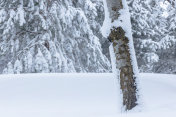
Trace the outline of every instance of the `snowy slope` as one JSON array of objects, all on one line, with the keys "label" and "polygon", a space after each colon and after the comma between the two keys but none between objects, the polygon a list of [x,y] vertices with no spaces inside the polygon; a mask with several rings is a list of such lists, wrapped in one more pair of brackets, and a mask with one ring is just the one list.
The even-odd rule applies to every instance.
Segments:
[{"label": "snowy slope", "polygon": [[142,100],[142,104],[141,109],[136,109],[130,112],[126,113],[122,113],[120,107],[120,103],[119,92],[117,83],[117,79],[115,79],[113,74],[105,73],[107,74],[37,74],[15,75],[0,75],[0,117],[122,117],[175,117],[176,113],[176,75],[150,74],[141,74],[140,77]]},{"label": "snowy slope", "polygon": [[118,98],[117,93],[118,91],[116,87],[116,79],[114,79],[113,74],[43,74],[45,75],[37,74],[31,75],[14,75],[0,76],[0,117],[12,117],[12,115],[16,117],[51,117],[55,116],[68,117],[75,117],[87,115],[91,116],[96,115],[106,115],[115,114],[118,109]]}]

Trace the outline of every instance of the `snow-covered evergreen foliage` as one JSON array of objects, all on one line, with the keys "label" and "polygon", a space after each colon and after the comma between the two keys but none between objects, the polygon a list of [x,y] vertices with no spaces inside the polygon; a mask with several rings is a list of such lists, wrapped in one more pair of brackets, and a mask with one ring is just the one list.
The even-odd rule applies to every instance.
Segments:
[{"label": "snow-covered evergreen foliage", "polygon": [[109,72],[111,69],[109,61],[103,54],[100,42],[103,42],[101,34],[100,29],[104,19],[104,13],[103,4],[102,0],[1,0],[0,3],[0,73],[15,73],[48,72]]},{"label": "snow-covered evergreen foliage", "polygon": [[[168,60],[163,58],[162,59],[163,51],[172,49],[176,44],[176,35],[170,34],[176,32],[173,30],[169,30],[176,27],[175,26],[176,21],[172,19],[175,18],[172,14],[168,12],[168,5],[165,5],[165,8],[162,8],[161,4],[168,4],[168,2],[164,0],[128,0],[130,8],[131,13],[131,17],[133,32],[133,34],[135,45],[137,55],[138,63],[140,70],[144,72],[164,72],[165,70],[166,69],[162,69],[162,71],[157,71],[162,64]],[[172,11],[174,15],[175,15],[175,11]],[[168,66],[164,66],[168,68],[169,70]],[[169,26],[171,27],[169,29],[168,25]],[[176,68],[176,63],[175,66]]]},{"label": "snow-covered evergreen foliage", "polygon": [[[176,59],[176,43],[169,43],[170,45],[170,47],[166,49],[161,49],[163,50],[158,52],[160,56],[160,59],[158,63],[159,64],[155,63],[155,67],[156,66],[154,70],[154,71],[162,73],[176,73],[176,61],[175,63]],[[167,35],[171,36],[175,39],[173,40],[176,41],[176,32],[175,34],[176,30],[176,1],[174,0],[168,0],[163,3],[167,5],[167,9],[165,9],[168,15],[167,18],[167,28],[166,28],[168,31]]]}]

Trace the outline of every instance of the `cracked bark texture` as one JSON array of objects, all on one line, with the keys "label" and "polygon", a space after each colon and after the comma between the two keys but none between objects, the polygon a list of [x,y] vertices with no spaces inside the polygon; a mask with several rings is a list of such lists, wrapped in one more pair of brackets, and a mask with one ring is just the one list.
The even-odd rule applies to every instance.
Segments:
[{"label": "cracked bark texture", "polygon": [[[120,70],[120,86],[122,91],[123,97],[123,105],[124,105],[126,110],[130,110],[136,106],[137,104],[137,94],[136,81],[135,83],[136,78],[134,72],[133,73],[132,57],[130,53],[129,43],[129,39],[125,36],[125,31],[121,28],[123,27],[114,27],[113,29],[112,27],[109,37],[108,37],[113,44],[113,48],[115,53],[116,61],[116,68]],[[119,15],[118,11],[123,8],[122,1],[120,0],[107,0],[108,8],[110,11],[110,17],[112,18],[112,22],[115,20],[117,20]]]}]

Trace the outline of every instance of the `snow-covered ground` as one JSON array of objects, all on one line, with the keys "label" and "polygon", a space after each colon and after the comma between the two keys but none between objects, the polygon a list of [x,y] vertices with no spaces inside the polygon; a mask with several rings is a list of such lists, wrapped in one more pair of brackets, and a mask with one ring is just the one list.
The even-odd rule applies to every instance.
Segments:
[{"label": "snow-covered ground", "polygon": [[0,117],[176,117],[176,75],[150,74],[140,74],[140,92],[143,96],[140,96],[142,100],[142,105],[136,109],[130,112],[125,113],[121,111],[120,106],[119,89],[117,83],[119,82],[115,79],[113,74],[108,73],[104,74],[37,74],[15,75],[0,75]]}]

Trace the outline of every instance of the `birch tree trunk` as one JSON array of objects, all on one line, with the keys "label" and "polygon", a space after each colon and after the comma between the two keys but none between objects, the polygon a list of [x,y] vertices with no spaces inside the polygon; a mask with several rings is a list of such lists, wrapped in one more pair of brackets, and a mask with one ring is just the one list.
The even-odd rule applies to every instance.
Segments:
[{"label": "birch tree trunk", "polygon": [[[135,65],[133,65],[133,61],[136,60],[132,57],[136,55],[129,49],[134,49],[134,47],[132,46],[133,47],[129,46],[132,44],[133,45],[133,41],[130,40],[126,35],[127,32],[124,31],[123,26],[113,26],[113,28],[111,28],[111,30],[110,34],[108,38],[113,44],[113,47],[116,59],[116,67],[119,71],[120,69],[120,86],[122,91],[123,97],[123,105],[124,105],[126,110],[130,110],[131,109],[137,105],[137,95],[136,78],[135,70]],[[121,14],[120,15],[119,10],[123,9],[123,4],[124,4],[122,0],[106,0],[109,12],[110,17],[112,20],[112,24],[117,21]],[[126,19],[120,19],[120,22],[123,22],[123,20],[128,20]],[[129,28],[131,28],[130,26]]]}]

